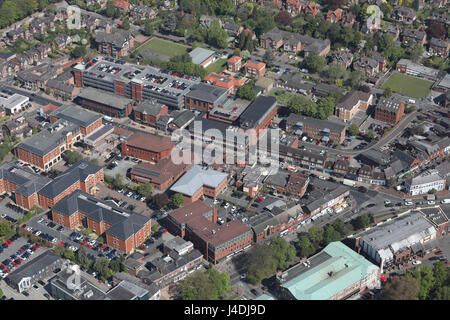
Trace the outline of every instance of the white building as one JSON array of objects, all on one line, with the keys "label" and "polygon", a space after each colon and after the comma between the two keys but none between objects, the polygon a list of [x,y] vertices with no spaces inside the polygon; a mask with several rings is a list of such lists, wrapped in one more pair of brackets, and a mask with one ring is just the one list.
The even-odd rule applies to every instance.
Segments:
[{"label": "white building", "polygon": [[0,97],[0,106],[2,106],[6,111],[6,113],[10,115],[15,114],[21,110],[23,110],[24,106],[29,102],[29,98],[25,96],[18,94],[13,94],[13,95],[7,98]]},{"label": "white building", "polygon": [[434,189],[438,191],[444,190],[445,186],[445,178],[436,170],[429,170],[415,177],[410,179],[405,182],[406,190],[408,193],[414,196],[415,195],[425,194]]},{"label": "white building", "polygon": [[388,263],[394,261],[394,256],[402,251],[406,249],[414,248],[414,246],[418,246],[436,238],[437,229],[419,212],[414,211],[374,227],[357,235],[356,238],[359,239],[359,245],[364,253],[371,257],[376,262],[379,264],[381,269]]}]

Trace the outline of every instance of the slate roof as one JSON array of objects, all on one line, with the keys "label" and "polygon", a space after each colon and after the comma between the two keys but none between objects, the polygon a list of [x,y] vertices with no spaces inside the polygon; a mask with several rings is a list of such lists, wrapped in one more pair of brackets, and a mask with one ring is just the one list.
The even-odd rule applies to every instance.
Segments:
[{"label": "slate roof", "polygon": [[275,97],[269,96],[260,96],[254,100],[242,113],[239,118],[240,127],[245,129],[249,129],[257,127],[277,106],[277,102]]},{"label": "slate roof", "polygon": [[0,165],[0,179],[4,179],[17,185],[18,187],[14,192],[22,195],[27,197],[42,189],[46,185],[53,180],[35,173],[28,167],[22,167],[6,162]]},{"label": "slate roof", "polygon": [[50,114],[60,119],[64,119],[71,122],[76,124],[85,128],[92,124],[99,119],[103,117],[102,116],[86,110],[74,106],[68,105],[62,105],[56,110]]},{"label": "slate roof", "polygon": [[79,190],[77,190],[60,200],[52,209],[65,216],[69,216],[78,211],[86,214],[88,218],[98,222],[102,221],[112,226],[104,232],[124,241],[143,228],[145,224],[149,221],[149,218],[139,214],[125,210],[115,206],[112,206],[103,201],[96,199],[94,196]]},{"label": "slate roof", "polygon": [[207,84],[203,83],[199,83],[191,87],[191,91],[185,95],[188,98],[196,99],[210,103],[217,103],[225,97],[227,92],[227,89],[220,87]]},{"label": "slate roof", "polygon": [[102,169],[102,167],[93,164],[84,160],[80,160],[65,171],[57,176],[54,180],[39,191],[39,195],[40,194],[49,198],[52,199],[59,195],[68,188],[78,181],[85,181],[89,175],[94,175]]}]

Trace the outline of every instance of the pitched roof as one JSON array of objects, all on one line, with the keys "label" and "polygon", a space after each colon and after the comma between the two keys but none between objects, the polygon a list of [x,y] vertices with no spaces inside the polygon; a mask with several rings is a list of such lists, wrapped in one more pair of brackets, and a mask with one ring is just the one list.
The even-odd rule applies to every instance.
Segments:
[{"label": "pitched roof", "polygon": [[136,147],[138,148],[155,152],[161,152],[169,150],[173,148],[175,144],[169,137],[155,135],[142,132],[134,132],[132,136],[126,142],[127,146]]}]

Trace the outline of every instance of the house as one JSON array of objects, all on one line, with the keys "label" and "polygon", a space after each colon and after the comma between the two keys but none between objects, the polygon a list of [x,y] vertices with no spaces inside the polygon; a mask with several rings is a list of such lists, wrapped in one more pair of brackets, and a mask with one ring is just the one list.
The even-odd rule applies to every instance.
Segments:
[{"label": "house", "polygon": [[237,38],[241,33],[244,29],[242,26],[239,26],[234,23],[233,20],[228,20],[223,24],[222,28],[226,31],[229,36],[233,38]]},{"label": "house", "polygon": [[284,7],[287,12],[288,12],[294,17],[301,13],[303,6],[302,8],[302,4],[300,0],[285,0],[284,3]]},{"label": "house", "polygon": [[233,56],[227,60],[227,67],[228,71],[235,72],[239,72],[242,66],[242,58],[238,56]]},{"label": "house", "polygon": [[311,1],[310,1],[306,4],[307,3],[302,3],[302,10],[305,15],[309,15],[316,16],[320,11],[319,7],[318,6],[315,2]]},{"label": "house", "polygon": [[251,130],[249,129],[257,130],[256,135],[259,137],[261,129],[266,129],[277,114],[278,106],[277,102],[275,97],[269,96],[259,96],[243,111],[237,120],[240,128],[244,130]]},{"label": "house", "polygon": [[52,220],[56,223],[60,224],[69,229],[74,230],[80,226],[83,225],[99,235],[105,234],[107,245],[128,255],[136,248],[137,248],[151,235],[151,219],[142,215],[122,209],[98,199],[91,195],[80,190],[76,190],[59,201],[56,205],[52,207]]},{"label": "house", "polygon": [[363,72],[369,77],[373,77],[377,75],[380,71],[380,63],[376,60],[373,58],[366,57],[362,57],[357,59],[353,62],[353,68],[354,70],[358,70]]},{"label": "house", "polygon": [[114,117],[121,118],[129,116],[132,112],[132,107],[133,101],[129,99],[122,96],[113,95],[108,92],[90,87],[80,89],[80,93],[76,97],[74,101],[76,103],[84,108],[109,116]]},{"label": "house", "polygon": [[435,38],[432,38],[429,42],[429,52],[433,55],[435,55],[443,57],[447,57],[449,54],[450,48],[450,44],[447,40],[443,40]]},{"label": "house", "polygon": [[324,141],[329,141],[339,143],[343,143],[345,138],[345,125],[325,120],[322,120],[309,117],[301,116],[291,113],[286,120],[286,131],[294,132],[298,135],[304,134],[308,136],[316,139],[320,139]]},{"label": "house", "polygon": [[53,41],[53,43],[56,47],[57,49],[61,50],[68,46],[72,43],[72,39],[70,35],[64,34],[59,34]]},{"label": "house", "polygon": [[170,191],[182,194],[184,198],[184,205],[197,201],[200,198],[204,196],[215,198],[226,188],[228,181],[228,174],[211,169],[204,169],[197,165],[193,165],[170,189]]},{"label": "house", "polygon": [[131,7],[131,4],[128,2],[124,0],[115,0],[113,6],[123,12],[129,12]]},{"label": "house", "polygon": [[130,12],[130,16],[134,19],[139,20],[153,19],[157,17],[158,11],[148,6],[144,5],[135,5],[131,8]]},{"label": "house", "polygon": [[122,57],[128,55],[129,51],[134,45],[134,37],[132,33],[128,31],[120,29],[113,29],[110,34],[103,31],[97,31],[94,37],[97,44],[98,51],[104,54],[110,55],[116,57]]},{"label": "house", "polygon": [[7,39],[12,43],[16,41],[20,38],[22,38],[26,40],[30,40],[32,35],[31,34],[29,30],[21,26],[18,27],[6,33]]},{"label": "house", "polygon": [[248,75],[252,77],[260,78],[260,77],[264,76],[266,68],[266,64],[264,62],[258,61],[260,62],[249,61],[244,64],[245,72]]},{"label": "house", "polygon": [[349,68],[353,61],[353,54],[347,49],[343,49],[345,50],[335,50],[332,55],[332,60],[334,63],[338,63],[345,67],[346,69]]},{"label": "house", "polygon": [[394,6],[391,16],[394,20],[405,23],[406,24],[412,24],[416,19],[416,15],[413,9],[408,7],[400,6]]},{"label": "house", "polygon": [[424,46],[426,42],[427,37],[425,31],[421,31],[416,29],[408,28],[407,28],[403,30],[402,35],[402,43],[406,45],[410,45],[417,44]]},{"label": "house", "polygon": [[358,110],[367,111],[368,107],[372,104],[373,100],[373,94],[360,91],[354,90],[348,93],[336,104],[335,111],[335,115],[340,118],[346,120],[351,120]]},{"label": "house", "polygon": [[396,41],[399,39],[400,31],[400,27],[391,23],[385,23],[384,29],[383,31],[387,34],[391,35],[394,41]]},{"label": "house", "polygon": [[275,87],[279,87],[287,90],[303,94],[303,95],[307,95],[311,93],[314,85],[312,83],[304,81],[302,76],[300,74],[296,73],[286,73],[288,74],[283,74],[275,83]]},{"label": "house", "polygon": [[228,90],[224,88],[203,83],[200,83],[193,86],[189,92],[185,96],[185,107],[192,111],[194,109],[203,111],[208,112],[218,105],[224,102],[227,98],[227,94]]},{"label": "house", "polygon": [[342,17],[343,13],[343,10],[339,8],[338,8],[334,10],[330,10],[327,12],[326,21],[327,21],[331,23],[336,23],[340,21]]}]

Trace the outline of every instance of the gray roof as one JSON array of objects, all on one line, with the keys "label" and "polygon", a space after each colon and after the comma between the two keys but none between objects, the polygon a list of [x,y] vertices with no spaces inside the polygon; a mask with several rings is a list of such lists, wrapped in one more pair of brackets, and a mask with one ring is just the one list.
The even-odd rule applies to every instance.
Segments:
[{"label": "gray roof", "polygon": [[264,182],[266,184],[278,186],[283,188],[286,187],[287,184],[289,179],[290,173],[291,172],[281,171],[280,171],[276,173],[278,174],[273,175],[269,175]]},{"label": "gray roof", "polygon": [[440,181],[444,181],[446,179],[436,170],[429,170],[431,171],[426,171],[417,176],[407,180],[405,183],[411,187],[434,182]]},{"label": "gray roof", "polygon": [[277,106],[277,102],[275,97],[269,96],[259,96],[246,108],[239,118],[240,127],[246,129],[254,128],[258,126]]},{"label": "gray roof", "polygon": [[43,156],[56,148],[65,141],[67,134],[71,131],[73,136],[80,132],[80,127],[75,124],[67,122],[66,120],[61,119],[48,126],[43,130],[36,134],[28,138],[17,146],[18,147],[38,155]]},{"label": "gray roof", "polygon": [[173,122],[176,126],[180,128],[190,121],[194,119],[195,118],[195,114],[189,110],[184,110],[178,114],[174,119]]},{"label": "gray roof", "polygon": [[120,96],[112,94],[108,92],[101,90],[96,89],[89,87],[87,87],[82,89],[77,97],[93,101],[121,110],[126,109],[127,105],[133,102],[133,100]]},{"label": "gray roof", "polygon": [[198,191],[201,187],[206,186],[214,189],[220,185],[229,175],[212,169],[204,169],[198,165],[194,165],[169,189],[172,191],[177,192],[185,195],[192,196]]},{"label": "gray roof", "polygon": [[100,42],[111,43],[120,48],[124,46],[124,44],[132,38],[132,33],[128,31],[120,29],[113,29],[110,34],[103,31],[97,31],[95,34],[95,38],[97,42]]},{"label": "gray roof", "polygon": [[348,188],[344,186],[338,186],[337,188],[328,192],[322,197],[313,201],[305,206],[306,209],[310,212],[312,212],[319,208],[326,203],[341,196],[342,194],[348,191]]},{"label": "gray roof", "polygon": [[164,105],[154,100],[142,100],[138,105],[133,108],[136,111],[153,116],[157,116],[161,110]]},{"label": "gray roof", "polygon": [[200,83],[191,87],[191,91],[185,95],[186,97],[208,102],[211,103],[217,103],[222,100],[226,98],[227,89],[217,86],[210,85],[205,83]]},{"label": "gray roof", "polygon": [[22,167],[9,163],[4,163],[0,165],[0,179],[4,179],[17,185],[18,187],[14,192],[22,195],[27,197],[37,192],[43,188],[47,184],[52,181],[48,177],[44,177],[36,173],[28,167]]},{"label": "gray roof", "polygon": [[145,224],[149,221],[149,218],[139,214],[122,209],[118,207],[109,205],[103,201],[97,199],[93,196],[79,190],[75,191],[58,202],[53,208],[61,214],[66,216],[70,216],[77,211],[79,211],[85,214],[91,219],[98,222],[103,221],[111,226],[105,233],[109,234],[121,240],[125,240],[143,228]]},{"label": "gray roof", "polygon": [[206,49],[199,47],[197,47],[189,53],[192,59],[192,63],[196,64],[200,64],[202,63],[213,55],[215,54],[215,52],[211,50]]},{"label": "gray roof", "polygon": [[62,80],[56,79],[50,79],[49,81],[48,79],[46,86],[50,88],[56,89],[70,94],[72,93],[75,87],[74,85],[67,83],[60,81]]},{"label": "gray roof", "polygon": [[99,119],[103,117],[102,116],[78,107],[70,105],[62,105],[56,110],[50,114],[60,119],[64,119],[71,122],[83,127],[87,127],[92,124]]},{"label": "gray roof", "polygon": [[59,261],[62,261],[61,257],[55,253],[51,250],[48,250],[43,253],[31,261],[20,267],[8,275],[8,281],[13,284],[17,286],[23,278],[32,277],[39,274],[43,270]]},{"label": "gray roof", "polygon": [[342,131],[346,127],[345,125],[326,120],[322,120],[314,118],[298,115],[294,113],[291,113],[286,120],[286,121],[292,125],[293,123],[297,124],[298,123],[308,124],[309,125],[323,129],[327,129],[327,128],[334,131]]},{"label": "gray roof", "polygon": [[78,181],[85,181],[89,175],[95,174],[103,168],[93,164],[84,160],[80,160],[65,171],[57,176],[54,180],[39,191],[39,195],[40,194],[52,199],[59,195],[68,188]]}]

